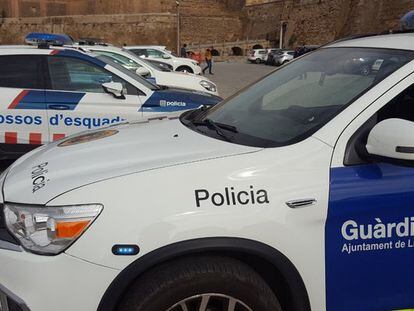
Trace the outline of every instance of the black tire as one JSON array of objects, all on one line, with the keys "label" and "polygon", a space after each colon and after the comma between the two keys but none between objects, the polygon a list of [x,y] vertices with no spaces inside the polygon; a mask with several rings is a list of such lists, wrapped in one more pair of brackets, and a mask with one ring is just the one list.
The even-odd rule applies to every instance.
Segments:
[{"label": "black tire", "polygon": [[255,62],[257,63],[255,64],[260,64],[261,63],[261,59],[257,58]]},{"label": "black tire", "polygon": [[194,72],[190,67],[186,66],[180,66],[182,67],[178,67],[176,70],[176,71],[181,72],[183,72],[194,73]]},{"label": "black tire", "polygon": [[[275,295],[267,284],[252,268],[241,262],[231,258],[215,256],[202,256],[185,258],[164,264],[146,273],[134,282],[119,304],[118,311],[166,311],[181,301],[191,297],[214,293],[237,299],[254,311],[282,311],[280,305]],[[187,304],[188,311],[199,310],[199,300],[192,300],[195,305]],[[219,311],[227,309],[224,302],[219,302],[220,296],[217,301],[211,299],[211,303],[223,303],[222,307],[215,309]],[[178,307],[171,310],[176,311],[182,309]],[[237,305],[242,308],[242,303]]]}]

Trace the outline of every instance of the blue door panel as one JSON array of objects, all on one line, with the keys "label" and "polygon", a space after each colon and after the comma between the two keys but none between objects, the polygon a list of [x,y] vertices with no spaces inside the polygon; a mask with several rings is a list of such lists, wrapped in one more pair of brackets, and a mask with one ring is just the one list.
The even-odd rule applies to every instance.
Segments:
[{"label": "blue door panel", "polygon": [[414,168],[398,166],[390,164],[371,164],[351,167],[335,168],[331,170],[331,179],[330,200],[325,231],[326,237],[326,290],[328,311],[387,311],[414,307]]}]

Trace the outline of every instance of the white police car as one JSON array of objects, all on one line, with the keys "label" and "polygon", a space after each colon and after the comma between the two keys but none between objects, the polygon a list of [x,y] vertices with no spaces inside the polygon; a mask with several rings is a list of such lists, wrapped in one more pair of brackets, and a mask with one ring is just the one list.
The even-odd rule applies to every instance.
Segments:
[{"label": "white police car", "polygon": [[145,59],[156,60],[161,60],[166,63],[171,65],[175,71],[178,71],[192,73],[197,75],[201,75],[201,69],[200,64],[196,61],[188,58],[180,57],[175,56],[175,55],[162,46],[125,46],[124,48],[130,51],[140,57]]},{"label": "white police car", "polygon": [[[1,178],[3,210],[0,231],[0,288],[2,309],[42,311],[91,310],[176,311],[214,310],[253,311],[323,311],[388,311],[414,307],[414,86],[414,34],[396,34],[335,42],[292,62],[212,109],[200,109],[185,113],[177,120],[154,121],[147,124],[120,125],[75,136],[42,147],[18,160]],[[369,62],[371,69],[368,74],[358,69]]]},{"label": "white police car", "polygon": [[[186,110],[197,108],[203,105],[212,105],[220,101],[219,97],[203,92],[169,88],[161,88],[149,82],[143,78],[108,60],[65,47],[40,48],[28,46],[12,47],[2,46],[0,52],[0,159],[17,157],[22,153],[35,146],[55,140],[80,131],[94,129],[125,121],[142,120],[162,115],[175,116]],[[44,38],[40,33],[34,38]]]},{"label": "white police car", "polygon": [[157,67],[146,60],[139,57],[127,50],[116,47],[108,46],[92,45],[94,46],[81,46],[96,54],[110,57],[114,61],[128,69],[133,70],[148,80],[158,85],[172,87],[176,87],[184,89],[195,90],[212,94],[218,96],[217,86],[207,78],[198,75],[180,72],[174,72],[162,70]]}]

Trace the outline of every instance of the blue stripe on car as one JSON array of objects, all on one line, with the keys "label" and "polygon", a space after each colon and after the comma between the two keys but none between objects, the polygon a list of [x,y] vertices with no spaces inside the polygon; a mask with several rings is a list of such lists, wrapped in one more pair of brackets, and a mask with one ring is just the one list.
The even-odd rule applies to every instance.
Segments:
[{"label": "blue stripe on car", "polygon": [[48,91],[50,90],[43,91],[33,90],[29,90],[25,96],[21,99],[13,109],[38,110],[46,110],[48,106],[53,104],[60,105],[64,105],[68,107],[67,111],[68,110],[75,110],[77,106],[82,99],[86,93],[72,92]]},{"label": "blue stripe on car", "polygon": [[325,230],[327,311],[368,310],[389,310],[408,309],[414,307],[414,236],[414,168],[382,163],[331,169],[331,187],[327,221]]},{"label": "blue stripe on car", "polygon": [[64,105],[68,107],[69,109],[67,110],[75,110],[77,106],[82,99],[86,94],[87,93],[77,92],[69,92],[51,91],[47,90],[46,93],[46,102],[47,106],[54,105]]},{"label": "blue stripe on car", "polygon": [[221,101],[221,98],[213,95],[181,90],[173,89],[169,89],[165,90],[159,90],[155,91],[151,97],[147,99],[143,106],[138,111],[154,113],[181,111],[193,109],[196,109],[203,105],[214,105]]},{"label": "blue stripe on car", "polygon": [[22,92],[23,93],[28,92],[20,100],[17,104],[13,109],[18,109],[37,110],[44,110],[46,109],[44,100],[45,96],[45,92],[43,91],[31,90]]}]

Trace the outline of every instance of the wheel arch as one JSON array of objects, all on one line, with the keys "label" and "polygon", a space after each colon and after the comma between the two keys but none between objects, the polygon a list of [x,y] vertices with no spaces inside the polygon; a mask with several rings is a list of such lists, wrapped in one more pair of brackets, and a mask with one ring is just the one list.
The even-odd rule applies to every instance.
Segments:
[{"label": "wheel arch", "polygon": [[[280,252],[273,248],[263,243],[251,240],[238,238],[217,237],[215,238],[206,238],[189,240],[181,242],[174,243],[151,252],[136,260],[123,270],[114,280],[108,288],[102,298],[97,311],[111,311],[115,310],[119,300],[128,289],[132,282],[144,273],[162,263],[185,257],[204,255],[217,255],[231,257],[239,260],[249,265],[260,274],[270,286],[275,293],[278,293],[278,298],[284,310],[295,311],[310,311],[310,304],[308,295],[303,281],[298,271],[289,259]],[[270,268],[273,273],[268,273]]]},{"label": "wheel arch", "polygon": [[175,71],[179,72],[184,70],[182,69],[188,69],[186,70],[190,73],[194,73],[193,69],[190,66],[186,65],[182,65],[178,66],[176,70]]}]

